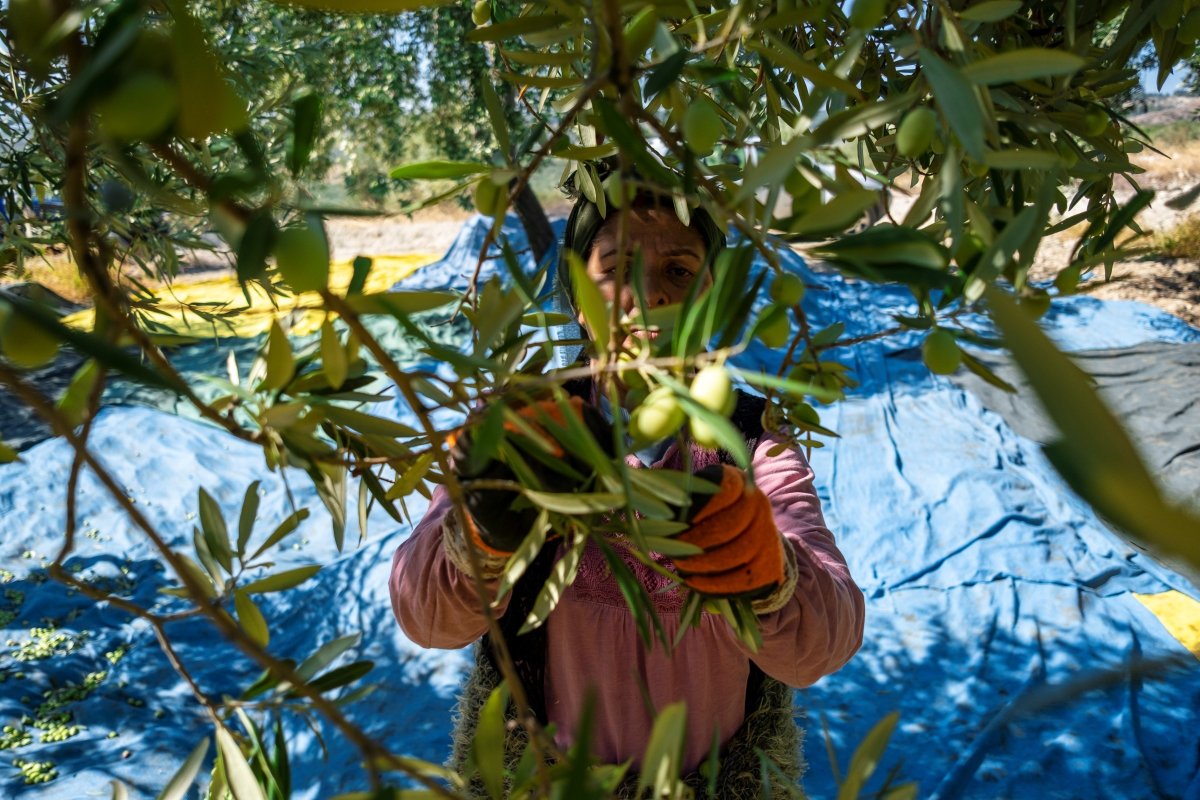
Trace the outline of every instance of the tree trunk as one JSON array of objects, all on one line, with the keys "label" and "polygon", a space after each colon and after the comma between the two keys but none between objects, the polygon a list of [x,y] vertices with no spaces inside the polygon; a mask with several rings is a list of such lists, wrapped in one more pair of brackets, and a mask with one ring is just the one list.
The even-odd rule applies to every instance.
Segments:
[{"label": "tree trunk", "polygon": [[538,199],[527,183],[516,198],[514,210],[523,225],[536,263],[540,265],[555,243],[555,235],[547,216]]}]

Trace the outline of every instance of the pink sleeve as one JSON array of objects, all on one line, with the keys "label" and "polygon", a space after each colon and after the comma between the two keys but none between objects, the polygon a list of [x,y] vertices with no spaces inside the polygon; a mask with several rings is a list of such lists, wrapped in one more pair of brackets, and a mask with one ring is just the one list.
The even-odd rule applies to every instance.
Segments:
[{"label": "pink sleeve", "polygon": [[760,441],[752,457],[757,485],[769,498],[778,528],[796,555],[798,578],[794,595],[781,610],[759,617],[764,646],[750,657],[765,673],[794,687],[805,687],[843,666],[862,644],[865,606],[864,596],[848,572],[848,567],[825,523],[813,482],[813,473],[801,451],[789,445],[777,456],[767,456],[768,451],[781,443],[767,435]]},{"label": "pink sleeve", "polygon": [[[447,556],[442,542],[443,524],[452,512],[452,502],[443,487],[436,487],[428,511],[408,538],[398,547],[393,559],[389,585],[393,611],[403,631],[415,643],[421,646],[447,649],[464,647],[479,638],[486,630],[486,622],[472,577],[455,566]],[[490,594],[495,592],[495,581],[485,584]],[[507,599],[495,613],[502,615]]]}]

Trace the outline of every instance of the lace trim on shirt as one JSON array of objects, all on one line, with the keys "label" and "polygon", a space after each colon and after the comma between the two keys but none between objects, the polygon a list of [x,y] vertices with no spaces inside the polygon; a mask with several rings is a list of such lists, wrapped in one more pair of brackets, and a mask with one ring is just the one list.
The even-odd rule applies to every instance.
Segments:
[{"label": "lace trim on shirt", "polygon": [[[619,608],[629,608],[599,547],[590,543],[586,548],[580,562],[576,578],[571,589],[577,599],[583,602]],[[676,583],[640,562],[625,548],[619,545],[614,550],[649,595],[657,613],[681,613],[686,594]],[[653,554],[654,561],[673,572],[674,568],[669,558],[658,554]]]},{"label": "lace trim on shirt", "polygon": [[[571,588],[580,601],[619,608],[629,608],[599,547],[589,543],[580,562],[576,579]],[[617,544],[616,552],[650,596],[656,612],[660,614],[681,614],[687,593],[683,587],[640,562],[625,548]],[[686,463],[676,443],[672,442],[650,468],[683,469],[688,466],[694,471],[721,462],[717,451],[702,448],[694,443],[689,444],[690,465]],[[668,556],[652,554],[653,560],[670,571],[676,571]],[[633,468],[646,468],[636,456],[626,462]]]}]

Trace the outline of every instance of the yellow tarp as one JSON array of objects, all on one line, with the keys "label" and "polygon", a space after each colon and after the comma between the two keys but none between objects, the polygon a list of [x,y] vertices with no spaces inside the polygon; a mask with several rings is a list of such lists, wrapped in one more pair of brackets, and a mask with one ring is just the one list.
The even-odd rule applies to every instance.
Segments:
[{"label": "yellow tarp", "polygon": [[[290,332],[302,335],[318,330],[324,317],[319,296],[314,293],[304,293],[294,297],[276,299],[281,303],[277,308],[259,286],[248,286],[252,303],[247,308],[245,295],[235,276],[231,274],[223,277],[189,282],[181,280],[159,290],[156,311],[148,317],[179,335],[201,338],[224,337],[251,337],[266,333],[273,319],[292,314]],[[438,258],[436,254],[375,255],[364,289],[366,293],[386,291],[398,281]],[[331,263],[330,288],[336,292],[346,292],[353,273],[351,260]],[[93,327],[94,311],[86,309],[62,318],[64,324],[87,330]],[[207,313],[236,312],[225,319],[213,322],[202,319],[187,307],[197,305]]]},{"label": "yellow tarp", "polygon": [[1134,594],[1135,598],[1156,616],[1168,631],[1175,638],[1200,660],[1200,601],[1175,590],[1165,592],[1153,594]]}]

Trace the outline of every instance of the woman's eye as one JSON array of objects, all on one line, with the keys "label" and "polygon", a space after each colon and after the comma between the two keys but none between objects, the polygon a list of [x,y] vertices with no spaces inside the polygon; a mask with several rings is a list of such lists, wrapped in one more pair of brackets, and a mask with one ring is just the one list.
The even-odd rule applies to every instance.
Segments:
[{"label": "woman's eye", "polygon": [[682,266],[674,266],[669,268],[668,273],[674,277],[689,280],[694,277],[694,272],[689,268]]}]

